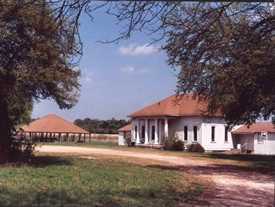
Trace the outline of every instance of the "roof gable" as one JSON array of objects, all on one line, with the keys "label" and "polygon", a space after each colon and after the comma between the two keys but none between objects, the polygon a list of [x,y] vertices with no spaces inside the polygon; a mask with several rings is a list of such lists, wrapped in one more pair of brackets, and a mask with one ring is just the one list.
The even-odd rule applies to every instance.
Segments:
[{"label": "roof gable", "polygon": [[130,123],[124,126],[117,130],[120,132],[124,132],[131,131],[132,127],[132,124]]},{"label": "roof gable", "polygon": [[251,134],[264,132],[275,133],[275,125],[269,122],[257,122],[259,123],[255,123],[249,126],[245,125],[242,126],[231,132],[234,134]]},{"label": "roof gable", "polygon": [[130,117],[138,117],[159,116],[177,116],[175,117],[182,116],[209,116],[222,117],[222,113],[218,112],[214,114],[209,115],[207,112],[208,106],[208,102],[204,100],[199,100],[199,98],[189,94],[187,95],[180,95],[178,96],[174,95],[146,107],[131,114]]}]

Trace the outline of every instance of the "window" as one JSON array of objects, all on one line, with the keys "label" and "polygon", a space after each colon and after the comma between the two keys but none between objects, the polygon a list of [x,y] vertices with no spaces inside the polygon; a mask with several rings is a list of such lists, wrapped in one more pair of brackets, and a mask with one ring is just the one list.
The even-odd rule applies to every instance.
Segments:
[{"label": "window", "polygon": [[145,138],[145,126],[142,126],[142,138]]},{"label": "window", "polygon": [[228,142],[228,126],[225,126],[225,142]]},{"label": "window", "polygon": [[211,129],[211,141],[214,142],[215,142],[215,126],[212,126]]},{"label": "window", "polygon": [[151,135],[152,140],[155,140],[155,126],[152,126]]},{"label": "window", "polygon": [[134,131],[135,135],[134,135],[136,139],[137,137],[137,127],[136,125]]},{"label": "window", "polygon": [[193,129],[193,135],[195,136],[193,136],[195,143],[197,140],[197,126],[194,126]]},{"label": "window", "polygon": [[188,126],[184,126],[184,141],[187,141],[188,139]]}]

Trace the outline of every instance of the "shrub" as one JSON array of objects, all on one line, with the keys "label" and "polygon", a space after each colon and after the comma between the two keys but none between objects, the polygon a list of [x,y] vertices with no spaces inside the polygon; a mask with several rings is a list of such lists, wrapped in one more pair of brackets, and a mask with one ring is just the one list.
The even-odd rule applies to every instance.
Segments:
[{"label": "shrub", "polygon": [[164,145],[164,149],[167,150],[183,151],[184,149],[184,142],[175,137],[171,138],[167,138],[169,139],[165,140]]},{"label": "shrub", "polygon": [[12,162],[29,162],[33,156],[36,144],[35,143],[33,140],[27,139],[23,137],[15,137],[12,139],[10,151],[11,155],[10,160]]},{"label": "shrub", "polygon": [[135,144],[136,143],[132,142],[131,136],[127,136],[127,135],[123,138],[125,139],[125,143],[126,143],[128,147],[134,146]]},{"label": "shrub", "polygon": [[204,148],[198,143],[193,143],[188,145],[187,146],[187,151],[190,152],[197,152],[201,153],[205,152]]}]

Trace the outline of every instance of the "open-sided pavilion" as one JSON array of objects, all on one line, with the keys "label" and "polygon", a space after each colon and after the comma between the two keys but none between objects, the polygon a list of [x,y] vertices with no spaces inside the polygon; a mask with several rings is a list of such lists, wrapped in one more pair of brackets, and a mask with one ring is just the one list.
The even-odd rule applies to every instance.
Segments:
[{"label": "open-sided pavilion", "polygon": [[22,132],[25,137],[34,140],[42,142],[52,142],[56,141],[61,142],[82,142],[91,141],[91,136],[89,132],[60,117],[56,115],[52,114],[51,114],[34,121],[29,124],[22,127]]}]

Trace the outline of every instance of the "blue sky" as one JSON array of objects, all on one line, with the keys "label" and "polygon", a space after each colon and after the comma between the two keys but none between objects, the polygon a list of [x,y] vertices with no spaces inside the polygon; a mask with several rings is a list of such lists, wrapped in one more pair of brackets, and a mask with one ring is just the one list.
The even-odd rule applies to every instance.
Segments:
[{"label": "blue sky", "polygon": [[101,40],[108,40],[116,38],[121,27],[115,24],[115,19],[100,12],[92,23],[87,16],[82,16],[80,30],[84,48],[84,53],[79,65],[82,74],[81,79],[81,93],[78,104],[73,108],[69,110],[60,110],[56,104],[50,100],[44,100],[35,104],[32,117],[40,117],[52,113],[62,116],[72,121],[78,118],[83,118],[87,117],[92,118],[106,119],[115,118],[126,118],[128,114],[146,105],[170,95],[173,94],[176,88],[176,78],[175,73],[166,63],[167,58],[164,52],[159,50],[160,43],[148,45],[152,38],[143,33],[136,34],[128,40],[121,41],[117,44],[104,44],[97,42]]}]

